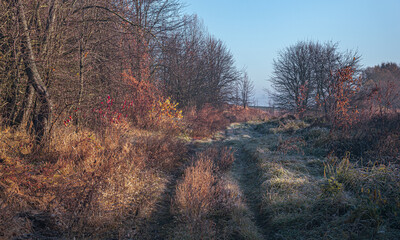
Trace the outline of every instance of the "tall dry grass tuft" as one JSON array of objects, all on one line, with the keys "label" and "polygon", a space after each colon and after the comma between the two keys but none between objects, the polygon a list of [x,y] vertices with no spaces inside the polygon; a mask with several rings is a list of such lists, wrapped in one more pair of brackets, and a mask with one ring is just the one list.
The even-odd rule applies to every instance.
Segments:
[{"label": "tall dry grass tuft", "polygon": [[178,216],[178,222],[181,223],[179,228],[183,227],[183,229],[177,229],[175,233],[175,237],[190,239],[196,236],[200,239],[209,238],[213,238],[216,234],[215,224],[212,220],[208,218],[210,214],[217,205],[216,199],[218,192],[216,186],[217,180],[214,174],[214,169],[213,160],[204,154],[199,156],[198,155],[198,160],[185,170],[182,182],[177,186],[175,199],[174,200],[174,214]]},{"label": "tall dry grass tuft", "polygon": [[177,226],[173,232],[174,238],[183,239],[225,239],[230,237],[233,233],[232,212],[236,199],[227,187],[218,172],[228,167],[232,162],[232,152],[226,148],[220,153],[215,149],[209,149],[203,152],[197,154],[192,163],[185,171],[181,182],[177,185],[175,199],[174,197],[172,212],[176,216]]},{"label": "tall dry grass tuft", "polygon": [[215,200],[217,192],[216,185],[217,179],[214,173],[215,169],[213,159],[204,154],[200,154],[196,162],[185,170],[183,182],[177,187],[176,198],[176,202],[179,207],[179,212],[182,217],[186,219],[190,219],[194,221],[198,221],[203,218],[214,208],[216,203]]}]

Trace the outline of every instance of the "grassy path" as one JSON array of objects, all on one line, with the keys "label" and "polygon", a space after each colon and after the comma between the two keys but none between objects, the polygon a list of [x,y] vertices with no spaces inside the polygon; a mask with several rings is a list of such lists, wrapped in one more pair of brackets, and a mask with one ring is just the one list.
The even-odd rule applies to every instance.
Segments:
[{"label": "grassy path", "polygon": [[[315,201],[320,193],[320,183],[323,178],[323,162],[319,159],[305,154],[301,139],[290,133],[274,133],[270,131],[271,125],[264,131],[260,131],[259,126],[265,126],[265,123],[255,124],[244,124],[233,124],[227,129],[225,143],[236,149],[236,159],[232,169],[232,174],[236,178],[245,197],[246,202],[254,217],[255,223],[259,230],[263,234],[265,239],[307,239],[319,233],[310,231],[309,236],[306,227],[310,230],[320,223],[312,217],[319,219],[326,217],[312,213]],[[315,240],[323,236],[316,235]]]},{"label": "grassy path", "polygon": [[[228,180],[228,184],[233,185],[241,199],[241,217],[246,216],[247,220],[240,228],[245,229],[238,234],[237,238],[242,239],[308,239],[318,239],[324,236],[318,235],[312,236],[319,233],[320,229],[315,232],[307,231],[318,227],[319,221],[314,219],[324,219],[331,213],[326,211],[322,214],[313,214],[315,201],[320,193],[320,183],[323,179],[323,161],[317,158],[305,155],[302,150],[293,148],[301,143],[290,133],[274,133],[270,131],[260,131],[259,127],[265,123],[254,124],[244,123],[236,123],[230,125],[222,136],[215,140],[194,143],[198,149],[203,149],[209,146],[229,146],[235,151],[235,159],[230,170],[222,177]],[[286,142],[290,145],[284,147],[293,150],[283,153],[279,145]],[[243,220],[239,219],[235,224]],[[295,141],[289,140],[293,138]]]},{"label": "grassy path", "polygon": [[[326,150],[319,146],[319,141],[324,141],[329,131],[322,128],[308,128],[304,122],[287,121],[286,126],[276,122],[231,124],[224,133],[211,140],[194,141],[190,148],[193,153],[206,151],[211,147],[220,150],[224,147],[231,147],[234,152],[234,160],[230,169],[220,172],[212,170],[210,173],[214,182],[208,185],[207,193],[214,191],[216,185],[221,191],[214,197],[203,199],[198,195],[199,199],[193,198],[201,205],[210,203],[212,207],[199,218],[200,222],[192,222],[193,218],[183,218],[171,211],[170,207],[177,195],[176,188],[184,185],[183,179],[203,179],[183,170],[171,181],[156,220],[159,227],[154,233],[155,239],[194,239],[205,232],[203,239],[370,239],[395,239],[387,236],[398,236],[398,231],[394,230],[386,233],[386,226],[377,225],[381,218],[374,211],[378,205],[373,205],[364,198],[360,198],[360,192],[353,180],[360,178],[357,170],[344,160],[338,159],[333,163],[326,157]],[[193,195],[181,191],[180,199],[185,198],[189,204]],[[179,210],[188,213],[194,213],[190,207],[181,204]],[[220,197],[224,198],[214,206],[211,199]],[[188,230],[194,230],[192,234],[186,235]],[[190,184],[195,185],[199,182],[196,180]],[[301,126],[296,131],[296,124]],[[196,232],[199,227],[204,230]],[[325,166],[330,166],[329,172]],[[205,183],[209,180],[204,178]]]},{"label": "grassy path", "polygon": [[232,167],[232,174],[238,182],[240,188],[244,195],[245,201],[249,208],[255,221],[255,224],[259,230],[259,232],[263,234],[265,240],[267,235],[266,227],[268,223],[267,216],[261,213],[262,189],[261,187],[262,181],[262,173],[257,161],[246,151],[245,146],[259,137],[259,134],[253,130],[251,126],[247,124],[232,124],[226,131],[226,135],[225,144],[231,145],[236,151],[235,157],[236,157],[235,161]]}]

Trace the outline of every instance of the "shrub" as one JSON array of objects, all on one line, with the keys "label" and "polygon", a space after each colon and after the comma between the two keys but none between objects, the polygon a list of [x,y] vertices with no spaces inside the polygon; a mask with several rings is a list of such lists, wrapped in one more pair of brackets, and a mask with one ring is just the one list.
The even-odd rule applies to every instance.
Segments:
[{"label": "shrub", "polygon": [[177,184],[175,197],[173,203],[173,212],[177,220],[177,226],[174,232],[174,237],[181,239],[226,239],[232,237],[231,223],[233,205],[236,200],[232,192],[226,188],[225,183],[217,173],[227,164],[217,165],[223,162],[231,162],[232,153],[226,149],[220,154],[214,149],[210,149],[197,154],[193,160],[192,164],[184,171],[183,179]]},{"label": "shrub", "polygon": [[331,102],[330,104],[329,115],[331,122],[333,128],[338,129],[348,130],[357,120],[358,111],[357,107],[352,102],[352,98],[360,91],[361,83],[361,77],[357,78],[354,78],[354,69],[351,67],[346,67],[336,71],[333,75],[333,79],[329,87],[329,98]]},{"label": "shrub", "polygon": [[143,161],[146,167],[152,169],[157,169],[168,172],[176,169],[180,165],[180,160],[186,157],[186,148],[183,142],[177,138],[173,138],[169,135],[160,134],[162,135],[156,135],[144,136],[137,138],[131,147],[134,152],[138,155],[144,157]]},{"label": "shrub", "polygon": [[224,128],[229,124],[229,120],[223,117],[222,111],[211,106],[208,104],[198,110],[194,108],[187,110],[185,116],[187,123],[189,129],[190,129],[192,137],[200,137],[200,138],[209,136],[213,133]]}]

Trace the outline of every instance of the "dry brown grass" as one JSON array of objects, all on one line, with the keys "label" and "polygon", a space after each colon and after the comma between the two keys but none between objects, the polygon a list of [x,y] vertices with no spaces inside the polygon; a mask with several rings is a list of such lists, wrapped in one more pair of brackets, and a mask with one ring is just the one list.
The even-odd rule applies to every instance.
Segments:
[{"label": "dry brown grass", "polygon": [[162,134],[153,134],[148,136],[137,139],[133,142],[131,147],[136,154],[145,157],[144,162],[148,168],[161,170],[167,172],[176,170],[180,166],[180,161],[177,161],[177,157],[182,158],[186,157],[186,148],[183,141],[177,138]]},{"label": "dry brown grass", "polygon": [[201,138],[209,136],[213,133],[217,131],[222,129],[229,124],[229,120],[225,118],[222,114],[222,110],[214,108],[210,105],[206,105],[201,109],[197,110],[193,108],[194,109],[189,109],[185,111],[185,119],[187,123],[187,127],[191,136],[197,138]]},{"label": "dry brown grass", "polygon": [[231,105],[227,105],[229,106],[224,107],[224,115],[229,119],[230,119],[231,124],[233,122],[238,122],[259,121],[265,121],[271,117],[271,115],[269,112],[259,109],[248,107],[249,108],[244,108],[241,106]]},{"label": "dry brown grass", "polygon": [[[45,231],[56,236],[86,238],[93,239],[123,237],[140,238],[147,234],[144,225],[150,221],[166,188],[171,172],[185,155],[185,146],[179,140],[161,133],[153,133],[128,127],[112,126],[100,135],[88,130],[81,130],[77,133],[73,127],[56,129],[48,152],[38,154],[31,146],[31,140],[22,133],[8,129],[2,129],[0,176],[0,231],[6,239],[30,233],[42,238]],[[45,226],[37,227],[39,220],[44,217],[50,223]]]}]

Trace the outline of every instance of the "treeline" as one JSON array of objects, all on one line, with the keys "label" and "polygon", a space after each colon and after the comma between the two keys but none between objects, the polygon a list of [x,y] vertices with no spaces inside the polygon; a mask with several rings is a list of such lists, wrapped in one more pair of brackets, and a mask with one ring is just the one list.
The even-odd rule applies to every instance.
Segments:
[{"label": "treeline", "polygon": [[235,67],[233,57],[223,42],[213,37],[206,32],[196,16],[190,18],[188,24],[186,24],[178,31],[173,32],[164,42],[163,49],[164,49],[161,61],[162,70],[159,73],[161,74],[160,78],[167,94],[186,106],[200,106],[206,103],[220,104],[232,100],[233,94],[241,74]]},{"label": "treeline", "polygon": [[[58,0],[37,0],[31,1],[9,0],[0,2],[1,11],[0,16],[0,111],[4,124],[30,129],[40,138],[45,137],[51,130],[52,125],[63,116],[79,111],[81,115],[75,114],[74,120],[77,125],[88,123],[79,117],[91,111],[109,95],[118,103],[128,101],[138,105],[144,105],[143,101],[150,101],[158,96],[170,97],[180,103],[179,107],[201,107],[208,102],[216,106],[233,101],[240,102],[238,91],[243,74],[236,69],[233,57],[223,42],[208,33],[196,16],[187,16],[182,14],[182,4],[175,0],[95,0],[62,1]],[[157,96],[138,102],[143,93]]]}]

